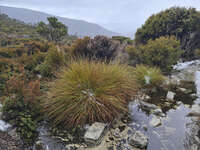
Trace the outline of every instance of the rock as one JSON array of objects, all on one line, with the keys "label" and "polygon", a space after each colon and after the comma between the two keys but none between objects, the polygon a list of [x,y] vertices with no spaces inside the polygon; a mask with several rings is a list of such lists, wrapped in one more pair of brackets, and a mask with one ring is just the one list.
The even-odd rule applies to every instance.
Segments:
[{"label": "rock", "polygon": [[191,89],[179,88],[178,89],[179,91],[184,93],[187,94],[191,94],[192,92],[192,90]]},{"label": "rock", "polygon": [[200,138],[198,136],[194,136],[195,141],[199,144],[200,144]]},{"label": "rock", "polygon": [[85,141],[89,143],[87,144],[94,144],[99,143],[99,141],[101,138],[104,132],[107,125],[103,123],[97,122],[96,122],[90,126],[86,132],[84,136]]},{"label": "rock", "polygon": [[176,93],[169,91],[168,92],[166,98],[169,100],[174,100],[174,98],[176,94]]},{"label": "rock", "polygon": [[177,103],[177,106],[179,106],[183,103],[181,101],[177,101],[176,105]]},{"label": "rock", "polygon": [[185,93],[187,90],[188,89],[182,88],[178,88],[178,90]]},{"label": "rock", "polygon": [[194,104],[196,105],[192,105],[191,111],[193,112],[200,113],[200,105],[198,104]]},{"label": "rock", "polygon": [[10,129],[11,125],[7,123],[2,120],[0,120],[0,131],[6,131],[9,127]]},{"label": "rock", "polygon": [[20,141],[21,140],[19,135],[16,130],[18,129],[16,128],[13,129],[8,132],[8,133],[12,138],[18,141]]},{"label": "rock", "polygon": [[142,133],[140,131],[136,131],[135,134],[130,137],[129,144],[137,148],[146,148],[148,144],[148,138]]},{"label": "rock", "polygon": [[46,148],[45,144],[41,141],[37,141],[35,145],[35,149],[38,150],[46,150]]},{"label": "rock", "polygon": [[156,127],[160,125],[161,125],[161,119],[155,116],[151,119],[151,120],[149,124],[154,127]]},{"label": "rock", "polygon": [[143,128],[146,132],[148,130],[147,125],[143,125]]},{"label": "rock", "polygon": [[196,105],[192,105],[191,112],[190,112],[185,116],[190,117],[200,117],[200,105],[198,104],[194,104]]},{"label": "rock", "polygon": [[142,101],[140,101],[140,107],[145,110],[150,111],[158,108],[156,105],[152,104]]},{"label": "rock", "polygon": [[11,137],[8,133],[0,131],[0,150],[22,150],[22,146],[23,144],[19,141]]},{"label": "rock", "polygon": [[39,74],[37,74],[38,79],[41,79],[43,77]]},{"label": "rock", "polygon": [[160,117],[165,117],[166,116],[159,107],[158,109],[153,110],[152,114],[153,113],[155,115],[162,116]]},{"label": "rock", "polygon": [[66,150],[83,150],[84,148],[84,146],[77,144],[70,144],[66,145],[65,149],[66,147]]},{"label": "rock", "polygon": [[163,104],[167,107],[170,107],[171,103],[167,102],[166,102]]},{"label": "rock", "polygon": [[118,128],[117,127],[114,131],[113,135],[115,136],[113,137],[120,138],[120,129]]},{"label": "rock", "polygon": [[198,98],[198,95],[195,93],[189,95],[194,99]]}]

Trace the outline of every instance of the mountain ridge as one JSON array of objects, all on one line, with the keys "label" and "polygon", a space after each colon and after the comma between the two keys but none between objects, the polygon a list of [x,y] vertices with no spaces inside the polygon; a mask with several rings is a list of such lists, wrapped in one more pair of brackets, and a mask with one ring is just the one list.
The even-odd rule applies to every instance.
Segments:
[{"label": "mountain ridge", "polygon": [[64,17],[61,17],[53,15],[43,12],[33,10],[24,8],[20,8],[4,6],[0,6],[0,13],[2,13],[6,14],[10,17],[30,24],[36,24],[41,21],[43,21],[47,23],[47,17],[54,16],[58,18],[58,20],[65,24],[67,27],[68,25],[68,30],[69,34],[74,35],[76,35],[80,37],[87,36],[93,37],[97,35],[104,35],[109,37],[114,36],[121,35],[118,33],[116,33],[107,29],[97,24],[88,22],[84,20],[73,19]]}]

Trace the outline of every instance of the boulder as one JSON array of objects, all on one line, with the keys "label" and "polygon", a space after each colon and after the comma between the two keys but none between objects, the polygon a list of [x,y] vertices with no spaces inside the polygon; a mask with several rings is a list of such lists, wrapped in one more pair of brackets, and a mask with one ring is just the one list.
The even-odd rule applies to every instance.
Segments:
[{"label": "boulder", "polygon": [[95,144],[100,143],[101,137],[102,137],[105,130],[107,126],[106,124],[98,122],[96,122],[90,126],[86,132],[84,136],[85,141],[89,144]]},{"label": "boulder", "polygon": [[140,148],[146,148],[148,144],[148,137],[144,135],[144,134],[139,131],[136,131],[135,134],[132,135],[129,140],[129,144],[133,146],[133,147]]}]

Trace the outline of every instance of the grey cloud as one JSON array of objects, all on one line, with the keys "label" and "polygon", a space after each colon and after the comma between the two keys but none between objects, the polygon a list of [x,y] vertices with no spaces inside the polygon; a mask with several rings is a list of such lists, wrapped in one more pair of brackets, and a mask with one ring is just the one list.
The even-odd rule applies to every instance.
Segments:
[{"label": "grey cloud", "polygon": [[0,5],[12,6],[19,7],[28,8],[41,11],[60,16],[73,18],[85,20],[91,22],[97,23],[107,28],[115,31],[124,32],[132,31],[143,24],[146,19],[151,15],[169,7],[176,6],[195,7],[200,11],[200,0],[0,0]]}]

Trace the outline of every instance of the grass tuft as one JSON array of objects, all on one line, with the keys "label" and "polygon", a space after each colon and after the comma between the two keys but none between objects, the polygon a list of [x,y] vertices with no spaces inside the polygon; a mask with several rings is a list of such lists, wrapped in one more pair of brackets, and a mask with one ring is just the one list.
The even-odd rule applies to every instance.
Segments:
[{"label": "grass tuft", "polygon": [[44,105],[49,118],[53,120],[55,124],[59,124],[63,123],[69,127],[74,127],[81,126],[87,123],[92,123],[96,121],[109,122],[116,118],[120,113],[127,112],[127,104],[136,93],[137,91],[137,85],[135,80],[133,76],[130,72],[130,68],[126,65],[121,65],[117,63],[109,63],[85,60],[72,61],[68,68],[64,68],[62,72],[59,75],[57,80],[51,83],[49,92],[48,92],[46,101],[45,101]]},{"label": "grass tuft", "polygon": [[133,72],[134,75],[136,79],[138,84],[143,88],[147,88],[158,87],[161,85],[162,85],[163,81],[164,81],[164,77],[161,72],[159,68],[154,67],[150,67],[142,65],[137,65]]}]

